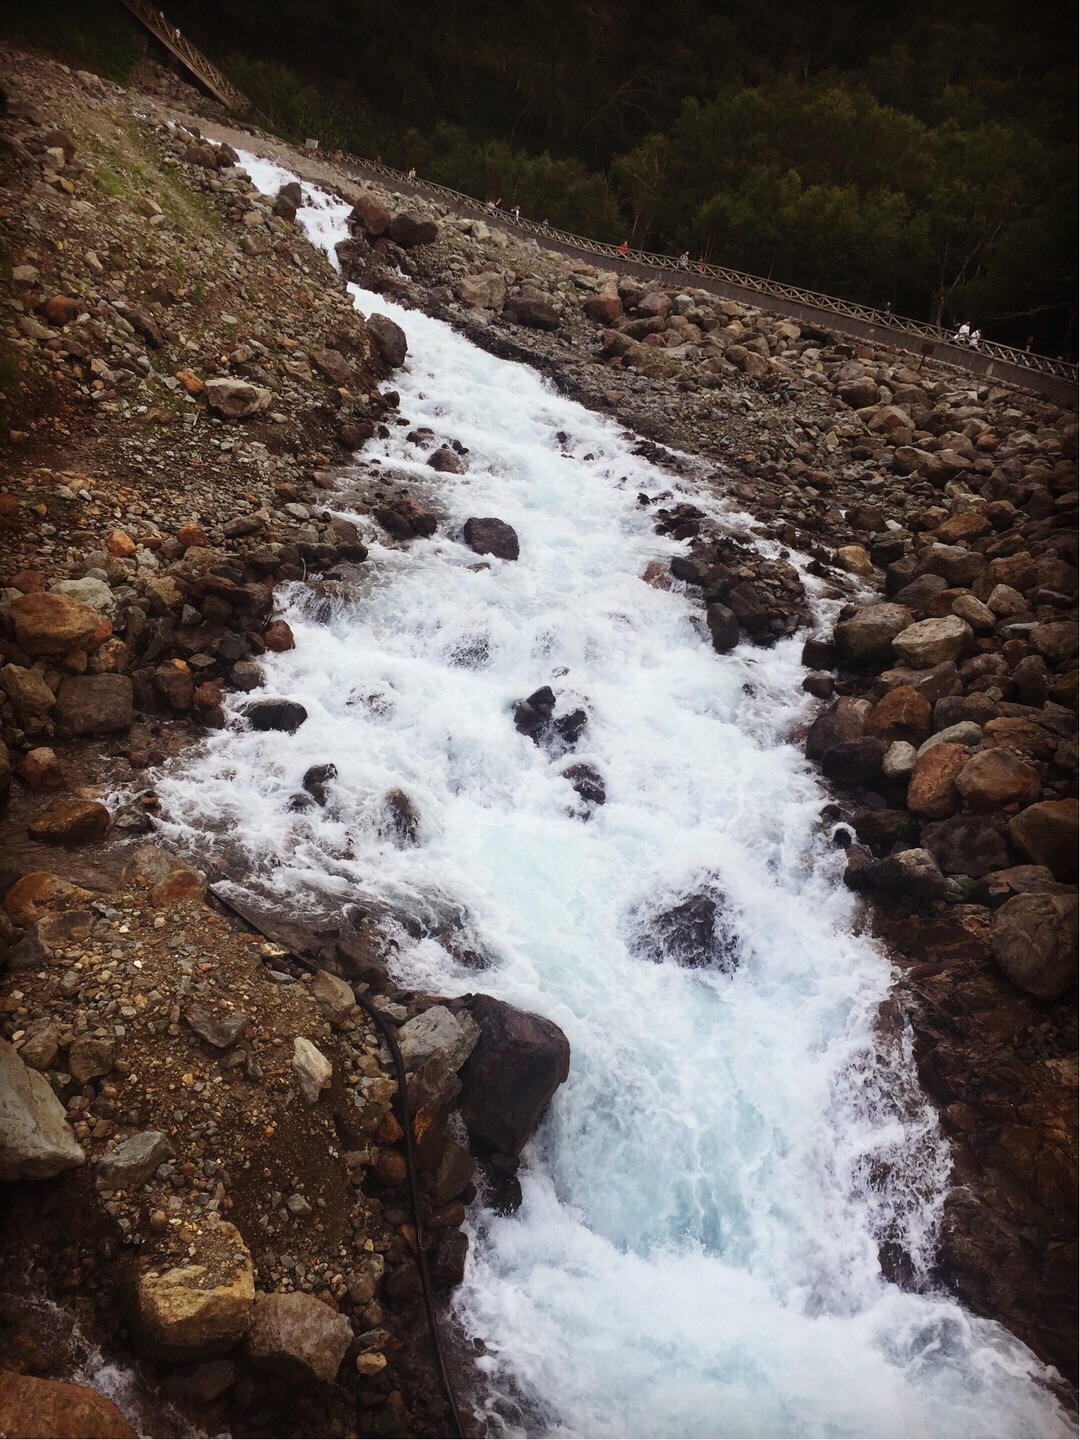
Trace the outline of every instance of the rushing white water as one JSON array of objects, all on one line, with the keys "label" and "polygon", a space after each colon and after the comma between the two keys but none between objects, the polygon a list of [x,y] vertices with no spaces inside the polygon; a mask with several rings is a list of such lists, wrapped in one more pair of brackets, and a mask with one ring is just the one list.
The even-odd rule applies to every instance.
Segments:
[{"label": "rushing white water", "polygon": [[[947,1176],[947,1151],[915,1087],[905,1045],[878,1040],[873,1022],[890,983],[886,961],[852,930],[853,907],[816,820],[824,796],[786,733],[807,713],[796,642],[717,657],[689,599],[642,583],[644,566],[681,548],[657,537],[636,497],[673,488],[611,423],[558,396],[530,371],[486,356],[437,322],[358,292],[361,309],[388,312],[408,333],[411,358],[394,380],[407,421],[467,446],[467,474],[435,476],[402,426],[368,453],[440,511],[440,535],[396,550],[372,533],[368,580],[323,620],[298,585],[285,598],[296,650],[266,658],[266,691],[300,700],[309,716],[295,735],[253,733],[238,718],[158,784],[172,837],[197,852],[222,841],[243,847],[254,887],[296,909],[381,897],[404,911],[461,914],[493,962],[483,974],[464,969],[434,938],[406,944],[399,977],[450,994],[477,987],[555,1020],[572,1043],[572,1070],[524,1160],[522,1210],[505,1219],[474,1211],[468,1272],[455,1304],[463,1327],[486,1342],[476,1397],[492,1432],[598,1436],[859,1435],[1053,1435],[1071,1433],[1035,1359],[1012,1336],[939,1294],[903,1291],[880,1274],[878,1244],[891,1240],[926,1275]],[[706,887],[725,898],[724,921],[739,967],[731,974],[652,963],[629,943],[647,917]],[[558,715],[583,705],[589,725],[572,755],[555,758],[514,730],[512,704],[545,683],[559,695]],[[500,516],[520,534],[520,560],[482,562],[457,538],[468,516]],[[300,223],[323,246],[340,237],[344,207],[307,188]],[[420,844],[404,848],[389,837],[384,796],[401,788],[420,813]],[[608,800],[586,822],[563,769],[587,761],[603,775]],[[306,768],[327,761],[338,766],[326,809],[289,810]],[[271,194],[289,175],[246,155],[252,178]],[[718,516],[722,502],[694,497]]]}]

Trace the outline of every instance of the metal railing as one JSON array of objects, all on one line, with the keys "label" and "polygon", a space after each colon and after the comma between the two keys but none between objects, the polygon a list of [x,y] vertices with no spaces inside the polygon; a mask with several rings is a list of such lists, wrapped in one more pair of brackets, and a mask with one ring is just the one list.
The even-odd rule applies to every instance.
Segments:
[{"label": "metal railing", "polygon": [[241,111],[249,109],[249,101],[243,93],[233,86],[217,67],[182,35],[180,29],[169,22],[163,11],[141,0],[121,0],[122,4],[228,109]]},{"label": "metal railing", "polygon": [[911,339],[948,345],[956,356],[955,362],[962,365],[973,355],[996,359],[1036,375],[1050,376],[1077,385],[1079,367],[1074,363],[982,339],[976,349],[953,340],[953,332],[933,324],[751,274],[703,262],[682,266],[672,256],[619,247],[516,216],[435,182],[413,178],[378,161],[345,155],[343,161],[372,174],[382,176],[419,194],[437,195],[458,210],[468,209],[478,218],[491,220],[544,241],[615,261],[627,261],[692,281],[696,275],[755,292],[759,296],[799,304],[831,316],[860,321]]}]

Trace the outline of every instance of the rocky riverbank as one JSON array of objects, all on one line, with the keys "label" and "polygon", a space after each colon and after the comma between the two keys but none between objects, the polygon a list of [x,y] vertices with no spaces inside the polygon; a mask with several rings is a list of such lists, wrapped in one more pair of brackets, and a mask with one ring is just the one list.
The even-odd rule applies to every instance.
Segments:
[{"label": "rocky riverbank", "polygon": [[[117,1354],[140,1353],[147,1377],[197,1425],[250,1433],[445,1433],[446,1418],[426,1356],[391,1057],[346,982],[370,986],[406,1050],[433,1275],[445,1287],[461,1276],[463,1208],[479,1178],[499,1204],[512,1204],[514,1157],[525,1137],[480,1114],[504,1083],[490,1056],[546,1055],[533,1121],[565,1068],[558,1037],[484,999],[403,995],[390,982],[378,932],[362,922],[312,936],[270,920],[278,945],[206,905],[202,877],[145,844],[156,805],[145,778],[172,750],[222,722],[223,692],[259,690],[259,655],[294,643],[274,609],[274,584],[319,575],[330,587],[362,576],[370,533],[402,545],[438,527],[438,475],[461,464],[452,436],[411,436],[432,474],[422,494],[361,463],[342,490],[337,471],[379,428],[401,422],[380,384],[404,358],[407,336],[383,317],[359,318],[335,273],[294,225],[295,194],[260,196],[234,162],[245,136],[41,59],[7,55],[3,231],[10,282],[4,393],[8,472],[0,508],[4,624],[1,717],[13,780],[5,821],[14,863],[3,879],[7,967],[0,981],[5,1066],[52,1127],[52,1159],[6,1188],[12,1264],[30,1259],[30,1282],[85,1310]],[[689,590],[717,651],[794,632],[811,614],[789,547],[846,608],[834,632],[806,642],[807,688],[824,706],[804,741],[837,795],[822,821],[848,850],[848,875],[899,966],[898,1005],[914,1026],[920,1071],[952,1139],[958,1172],[943,1243],[940,1278],[1068,1373],[1074,1362],[1076,757],[1076,416],[900,352],[873,352],[694,290],[644,285],[542,252],[502,231],[378,189],[266,137],[246,143],[337,189],[354,208],[345,275],[447,319],[481,344],[544,369],[562,389],[620,419],[673,474],[670,492],[640,497],[659,530],[687,541],[686,554],[647,582]],[[741,535],[720,527],[678,490],[685,467],[747,512]],[[57,1373],[34,1335],[8,1315],[4,1359],[29,1379]],[[303,717],[252,693],[251,723],[286,726]],[[409,797],[397,796],[387,814],[408,841]],[[480,553],[512,540],[489,524],[471,542]],[[297,804],[318,804],[327,777],[310,773]],[[588,804],[603,803],[597,776],[579,776]],[[101,796],[122,788],[133,802],[111,813]],[[464,1111],[471,1146],[449,1116]],[[903,1254],[882,1261],[903,1280]]]}]

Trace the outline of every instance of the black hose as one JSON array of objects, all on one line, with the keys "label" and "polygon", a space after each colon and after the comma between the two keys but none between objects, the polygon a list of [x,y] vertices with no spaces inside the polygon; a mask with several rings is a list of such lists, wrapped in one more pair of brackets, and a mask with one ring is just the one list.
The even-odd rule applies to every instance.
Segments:
[{"label": "black hose", "polygon": [[[453,1421],[454,1433],[459,1440],[464,1440],[465,1432],[445,1359],[423,1239],[423,1224],[413,1144],[412,1121],[408,1099],[405,1067],[397,1040],[396,1029],[364,993],[351,986],[355,1000],[376,1025],[386,1042],[393,1058],[395,1069],[409,1190],[415,1236],[417,1267],[433,1353],[441,1387]],[[276,944],[281,943],[236,902],[223,893],[220,886],[212,885],[207,888],[215,899],[229,909],[248,925]],[[321,968],[309,959],[286,946],[295,961],[310,972],[317,973]]]}]

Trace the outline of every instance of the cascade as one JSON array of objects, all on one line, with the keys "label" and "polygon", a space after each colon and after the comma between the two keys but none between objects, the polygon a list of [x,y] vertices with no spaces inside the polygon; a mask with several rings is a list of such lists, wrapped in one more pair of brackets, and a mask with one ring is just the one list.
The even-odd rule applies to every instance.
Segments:
[{"label": "cascade", "polygon": [[[200,857],[241,852],[247,887],[290,911],[317,915],[356,902],[429,918],[421,939],[402,934],[397,979],[449,995],[479,989],[556,1021],[571,1041],[571,1073],[523,1160],[521,1210],[509,1217],[474,1208],[467,1279],[453,1300],[459,1326],[484,1343],[472,1400],[493,1435],[1056,1435],[1070,1432],[1035,1357],[996,1323],[973,1316],[927,1281],[948,1177],[948,1151],[917,1085],[905,1035],[881,1036],[875,1022],[890,985],[888,962],[856,928],[856,908],[818,818],[825,795],[788,735],[809,714],[796,639],[718,657],[689,598],[642,583],[645,566],[678,554],[680,543],[658,537],[636,496],[680,488],[726,529],[750,535],[750,520],[699,481],[677,481],[634,453],[634,438],[557,393],[532,371],[482,353],[442,323],[353,288],[360,309],[386,313],[407,332],[411,355],[393,380],[407,422],[357,459],[426,497],[441,518],[438,535],[396,549],[362,516],[370,554],[361,582],[327,607],[300,584],[282,593],[297,648],[265,658],[266,693],[299,700],[309,717],[294,735],[250,730],[230,701],[230,724],[158,780],[170,838]],[[723,935],[718,964],[689,970],[649,949],[658,918],[697,894],[712,899]],[[574,751],[559,755],[514,728],[513,704],[545,684],[555,690],[558,715],[581,707],[588,720]],[[480,559],[460,539],[465,520],[497,515],[519,534],[519,560]],[[348,207],[305,184],[299,223],[332,256]],[[422,426],[465,447],[465,474],[434,475],[406,430]],[[329,805],[297,813],[288,803],[311,764],[335,764]],[[387,831],[383,803],[392,788],[406,792],[418,816],[418,844],[405,847]],[[562,773],[574,761],[596,768],[607,802],[590,808]],[[438,937],[447,922],[461,923],[487,968],[469,968]],[[882,1276],[879,1247],[900,1247],[918,1280],[906,1290]],[[241,156],[258,187],[270,193],[291,177],[275,164]]]}]

